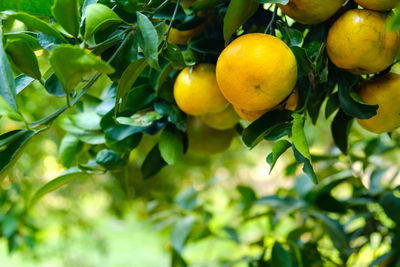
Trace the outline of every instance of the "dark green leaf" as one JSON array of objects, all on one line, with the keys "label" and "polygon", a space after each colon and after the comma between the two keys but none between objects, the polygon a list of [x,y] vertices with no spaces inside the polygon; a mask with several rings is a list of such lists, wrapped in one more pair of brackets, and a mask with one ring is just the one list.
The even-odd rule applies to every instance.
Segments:
[{"label": "dark green leaf", "polygon": [[169,103],[166,101],[162,99],[156,99],[155,103],[154,104],[154,108],[156,112],[166,117],[167,117],[168,122],[170,122],[174,124],[178,129],[182,131],[186,131],[186,116],[176,105]]},{"label": "dark green leaf", "polygon": [[11,236],[15,234],[18,228],[18,222],[16,218],[12,215],[10,214],[6,214],[1,224],[2,232],[2,236],[6,238],[10,238]]},{"label": "dark green leaf", "polygon": [[77,37],[79,34],[80,19],[79,6],[79,0],[55,0],[55,3],[52,9],[52,14],[53,12],[54,17],[61,26],[69,33],[73,36]]},{"label": "dark green leaf", "polygon": [[223,31],[224,35],[225,45],[227,45],[230,41],[231,37],[243,23],[245,23],[257,10],[259,5],[256,1],[252,0],[231,0],[224,18]]},{"label": "dark green leaf", "polygon": [[144,179],[148,179],[156,174],[167,164],[163,159],[160,153],[158,144],[156,144],[146,157],[143,163],[141,168],[142,174]]},{"label": "dark green leaf", "polygon": [[2,26],[0,22],[0,94],[9,105],[15,110],[17,110],[16,95],[16,87],[11,68],[6,55],[3,47],[2,34]]},{"label": "dark green leaf", "polygon": [[303,156],[296,148],[293,143],[292,148],[293,152],[296,159],[297,164],[304,163],[303,168],[304,173],[306,173],[315,185],[316,184],[318,183],[318,179],[314,171],[310,160]]},{"label": "dark green leaf", "polygon": [[66,95],[60,82],[55,74],[56,73],[54,73],[50,75],[45,82],[44,88],[50,95],[59,96],[64,96]]},{"label": "dark green leaf", "polygon": [[156,30],[154,26],[148,18],[144,15],[137,11],[137,31],[138,43],[142,50],[148,63],[151,67],[160,71],[160,67],[158,61],[158,35]]},{"label": "dark green leaf", "polygon": [[244,142],[248,147],[252,148],[265,138],[269,133],[273,131],[275,126],[281,123],[289,122],[293,119],[291,116],[292,112],[284,110],[285,111],[276,110],[268,112],[252,123],[248,127],[243,130],[242,138]]},{"label": "dark green leaf", "polygon": [[380,204],[383,208],[388,217],[392,219],[397,225],[400,225],[400,198],[396,196],[391,192],[385,192],[380,199]]},{"label": "dark green leaf", "polygon": [[297,46],[302,43],[303,37],[303,33],[298,30],[295,29],[288,26],[287,24],[282,21],[278,20],[276,23],[277,26],[288,46]]},{"label": "dark green leaf", "polygon": [[344,154],[347,154],[348,146],[348,137],[353,120],[353,118],[348,116],[340,109],[338,113],[336,115],[332,123],[331,128],[332,133],[335,143]]},{"label": "dark green leaf", "polygon": [[[0,182],[4,178],[8,171],[18,159],[29,140],[35,135],[35,132],[30,130],[18,130],[10,132],[0,135],[0,142],[7,140],[11,141],[3,145],[2,144],[2,149],[0,152]],[[10,136],[16,135],[17,137],[10,140]]]},{"label": "dark green leaf", "polygon": [[285,249],[284,249],[280,243],[276,241],[274,244],[272,251],[271,258],[271,264],[272,266],[281,267],[293,267],[292,260],[290,253]]},{"label": "dark green leaf", "polygon": [[[130,64],[123,73],[116,90],[115,109],[115,114],[118,112],[118,106],[121,111],[124,107],[122,103],[120,107],[119,106],[120,100],[126,98],[130,89],[131,89],[135,82],[139,76],[143,71],[147,65],[147,61],[143,58],[135,61]],[[122,102],[126,104],[126,100]]]},{"label": "dark green leaf", "polygon": [[99,152],[98,153],[96,157],[96,163],[102,166],[107,169],[112,169],[124,166],[125,164],[124,160],[115,152],[111,150],[105,149],[104,149]]}]

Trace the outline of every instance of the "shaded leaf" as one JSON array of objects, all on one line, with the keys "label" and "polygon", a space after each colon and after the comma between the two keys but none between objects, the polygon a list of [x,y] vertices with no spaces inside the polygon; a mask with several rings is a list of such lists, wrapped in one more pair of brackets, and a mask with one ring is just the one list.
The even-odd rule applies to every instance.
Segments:
[{"label": "shaded leaf", "polygon": [[170,239],[172,247],[180,254],[182,254],[184,246],[186,242],[194,223],[194,218],[191,216],[186,216],[186,217],[176,223],[170,234]]},{"label": "shaded leaf", "polygon": [[55,0],[55,4],[52,8],[52,12],[57,22],[69,33],[73,36],[77,37],[79,34],[80,19],[79,8],[79,0]]},{"label": "shaded leaf", "polygon": [[20,93],[27,87],[35,80],[34,78],[27,76],[23,74],[22,74],[15,78],[16,92],[18,94]]},{"label": "shaded leaf", "polygon": [[158,144],[156,144],[146,157],[143,163],[141,168],[142,174],[144,179],[148,179],[156,174],[167,164],[162,157],[160,153]]},{"label": "shaded leaf", "polygon": [[344,154],[347,154],[348,150],[348,137],[353,120],[353,118],[348,116],[344,113],[342,109],[340,109],[338,113],[336,115],[332,123],[331,128],[332,133],[335,143]]},{"label": "shaded leaf", "polygon": [[271,260],[271,264],[272,266],[283,267],[293,267],[292,260],[290,253],[285,249],[284,249],[280,243],[276,241],[272,249]]},{"label": "shaded leaf", "polygon": [[162,157],[170,166],[182,160],[184,151],[182,134],[177,130],[173,127],[167,126],[163,131],[160,137],[159,142],[159,149]]},{"label": "shaded leaf", "polygon": [[16,39],[12,40],[8,40],[6,46],[6,51],[10,56],[13,62],[17,68],[27,75],[38,80],[42,79],[41,78],[41,74],[39,68],[38,62],[36,56],[28,43],[22,39]]},{"label": "shaded leaf", "polygon": [[14,80],[12,71],[6,55],[4,50],[2,38],[2,27],[0,22],[0,78],[0,94],[9,105],[15,110],[17,110],[16,95],[16,89],[15,82]]}]

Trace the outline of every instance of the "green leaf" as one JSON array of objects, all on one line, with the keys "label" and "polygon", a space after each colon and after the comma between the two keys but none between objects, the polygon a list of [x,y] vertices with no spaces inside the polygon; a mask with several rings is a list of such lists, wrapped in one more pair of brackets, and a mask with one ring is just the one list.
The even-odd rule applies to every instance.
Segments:
[{"label": "green leaf", "polygon": [[178,131],[175,127],[167,126],[163,131],[160,137],[159,142],[159,149],[162,157],[170,166],[182,160],[184,151],[182,134]]},{"label": "green leaf", "polygon": [[50,55],[50,62],[52,66],[57,77],[62,85],[64,90],[66,94],[70,94],[78,84],[83,77],[95,71],[108,74],[113,72],[113,68],[107,63],[98,59],[95,55],[88,53],[84,50],[78,47],[70,45],[61,45],[54,48]]},{"label": "green leaf", "polygon": [[2,26],[0,22],[0,94],[3,98],[15,111],[17,110],[16,95],[16,89],[15,82],[14,80],[12,71],[6,55],[4,50],[2,38]]},{"label": "green leaf", "polygon": [[291,116],[292,112],[286,110],[282,111],[278,110],[274,110],[269,112],[268,112],[252,123],[246,128],[244,129],[242,134],[242,138],[244,142],[248,147],[252,148],[265,138],[269,133],[270,133],[277,127],[279,127],[287,122],[291,122],[293,118]]},{"label": "green leaf", "polygon": [[9,16],[22,22],[27,26],[34,29],[38,30],[38,31],[53,37],[57,38],[57,39],[66,43],[67,42],[63,35],[49,24],[46,22],[26,13],[22,12],[13,13],[7,12]]},{"label": "green leaf", "polygon": [[186,63],[183,55],[182,52],[178,46],[174,44],[168,43],[164,49],[162,51],[161,55],[171,63],[174,67],[175,68],[182,68],[186,67]]},{"label": "green leaf", "polygon": [[147,179],[153,176],[159,172],[166,164],[160,153],[158,144],[156,144],[149,153],[146,157],[142,165],[141,170],[144,179]]},{"label": "green leaf", "polygon": [[296,148],[293,143],[292,148],[293,152],[297,163],[299,164],[304,163],[303,168],[304,173],[306,173],[312,181],[314,184],[318,184],[318,179],[315,173],[310,160],[303,156]]},{"label": "green leaf", "polygon": [[173,123],[178,129],[184,132],[186,129],[187,125],[186,114],[181,111],[177,106],[162,99],[156,99],[154,104],[154,108],[156,112],[166,117],[168,121],[169,122]]},{"label": "green leaf", "polygon": [[162,118],[163,117],[162,115],[158,113],[153,111],[148,111],[150,112],[140,112],[135,114],[130,117],[119,117],[116,119],[120,124],[133,126],[140,127],[145,127],[150,126],[153,122]]},{"label": "green leaf", "polygon": [[273,147],[272,149],[272,153],[269,154],[267,158],[267,163],[271,166],[269,174],[270,173],[271,173],[278,159],[288,148],[292,146],[292,144],[286,140],[281,140],[277,142],[276,142]]},{"label": "green leaf", "polygon": [[23,74],[22,74],[15,78],[16,92],[18,94],[20,93],[27,87],[35,80],[34,78],[27,76]]},{"label": "green leaf", "polygon": [[2,236],[6,238],[10,238],[11,236],[15,234],[18,228],[18,222],[16,218],[12,215],[10,214],[6,214],[1,224],[2,232]]},{"label": "green leaf", "polygon": [[177,222],[171,232],[170,237],[171,244],[175,251],[182,255],[183,249],[189,235],[189,234],[193,227],[194,222],[194,218],[192,216],[188,215],[181,220]]},{"label": "green leaf", "polygon": [[256,1],[252,0],[231,0],[224,18],[223,31],[224,38],[226,46],[230,41],[231,37],[237,30],[243,24],[257,11],[259,5]]},{"label": "green leaf", "polygon": [[56,190],[64,185],[69,183],[78,178],[82,177],[86,175],[86,173],[80,169],[76,168],[78,167],[74,167],[67,170],[62,173],[56,178],[45,184],[38,189],[34,194],[30,201],[29,206],[31,207],[37,203],[43,196]]},{"label": "green leaf", "polygon": [[187,210],[193,210],[196,206],[197,202],[197,198],[198,192],[192,187],[190,187],[182,191],[176,196],[175,201],[176,203],[184,209]]},{"label": "green leaf", "polygon": [[158,61],[158,36],[157,31],[154,26],[148,18],[144,15],[137,11],[137,31],[138,43],[142,50],[144,54],[146,59],[151,67],[160,71],[160,67]]},{"label": "green leaf", "polygon": [[353,120],[353,118],[345,114],[341,108],[338,113],[336,115],[332,123],[331,128],[332,133],[335,143],[344,154],[347,154],[348,148],[348,137]]},{"label": "green leaf", "polygon": [[15,39],[19,40],[23,39],[22,40],[26,41],[33,50],[38,50],[42,48],[39,43],[38,40],[38,34],[33,32],[13,32],[4,34],[5,41],[10,40],[15,40]]},{"label": "green leaf", "polygon": [[302,155],[304,157],[311,161],[311,155],[310,155],[308,143],[304,132],[303,119],[302,115],[296,114],[291,115],[294,119],[292,127],[292,134],[293,144],[296,148]]},{"label": "green leaf", "polygon": [[79,0],[55,0],[55,3],[52,9],[52,12],[57,22],[69,33],[73,36],[77,37],[79,34],[80,19],[79,6]]},{"label": "green leaf", "polygon": [[21,39],[15,39],[13,40],[8,40],[6,46],[6,51],[11,58],[16,67],[20,70],[25,74],[40,81],[41,75],[39,68],[38,62],[36,56],[33,51],[29,44],[25,40]]},{"label": "green leaf", "polygon": [[79,152],[80,152],[82,148],[82,144],[78,138],[73,135],[68,134],[64,136],[64,137],[61,141],[59,149],[59,155],[64,166],[68,167],[72,167],[71,166]]},{"label": "green leaf", "polygon": [[85,40],[89,40],[91,36],[97,32],[98,30],[102,30],[110,26],[123,22],[121,18],[113,11],[107,6],[101,4],[95,3],[87,6],[85,13],[86,17],[85,28],[85,34],[84,36]]},{"label": "green leaf", "polygon": [[268,3],[277,4],[281,4],[285,5],[290,2],[288,1],[290,0],[255,0],[259,3],[264,3],[262,4]]},{"label": "green leaf", "polygon": [[298,68],[297,67],[299,76],[304,76],[308,77],[308,75],[312,69],[312,67],[311,63],[306,54],[306,50],[303,48],[296,46],[295,46],[290,47],[290,48],[295,56]]},{"label": "green leaf", "polygon": [[[7,173],[12,167],[18,159],[29,140],[35,135],[35,132],[30,130],[17,130],[0,135],[0,143],[6,140],[10,140],[6,144],[2,145],[2,149],[0,152],[0,182],[7,174]],[[14,135],[16,135],[16,138],[9,138]]]},{"label": "green leaf", "polygon": [[388,217],[392,219],[399,227],[400,223],[400,198],[396,196],[391,192],[385,192],[380,199],[379,203],[383,208]]},{"label": "green leaf", "polygon": [[124,166],[125,164],[124,160],[115,152],[111,150],[106,149],[102,149],[96,156],[96,163],[102,166],[107,169],[113,169]]},{"label": "green leaf", "polygon": [[288,46],[296,46],[300,45],[303,39],[303,33],[300,31],[296,29],[290,27],[285,23],[282,21],[278,20],[276,23],[277,27],[281,33]]},{"label": "green leaf", "polygon": [[[123,99],[127,97],[129,91],[132,87],[139,76],[143,71],[147,65],[147,61],[143,58],[135,61],[130,64],[123,73],[119,82],[116,90],[115,109],[115,114],[117,113],[119,104],[121,99]],[[120,111],[124,108],[124,104],[120,104],[122,105],[119,108]],[[126,103],[126,100],[121,102]]]},{"label": "green leaf", "polygon": [[272,249],[271,260],[271,266],[282,267],[293,267],[292,260],[290,253],[285,249],[284,249],[280,243],[276,241]]},{"label": "green leaf", "polygon": [[44,87],[47,92],[51,95],[58,96],[64,96],[66,95],[60,82],[55,74],[56,73],[52,73],[47,79],[45,82]]},{"label": "green leaf", "polygon": [[31,14],[43,16],[51,16],[51,9],[54,0],[12,0],[8,1],[6,0],[4,1],[0,1],[0,11],[4,11],[9,10],[26,12]]}]

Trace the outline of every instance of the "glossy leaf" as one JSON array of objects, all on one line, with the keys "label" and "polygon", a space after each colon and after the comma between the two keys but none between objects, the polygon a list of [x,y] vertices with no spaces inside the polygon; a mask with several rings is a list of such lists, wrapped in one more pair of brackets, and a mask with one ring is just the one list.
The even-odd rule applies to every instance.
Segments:
[{"label": "glossy leaf", "polygon": [[96,4],[91,4],[87,6],[85,13],[86,18],[85,27],[85,40],[89,40],[91,36],[97,32],[97,31],[122,22],[122,19],[113,11],[108,7],[102,4],[94,3]]},{"label": "glossy leaf", "polygon": [[270,166],[270,173],[271,173],[278,159],[292,144],[286,140],[281,140],[277,142],[273,145],[272,152],[268,155],[267,160],[267,161]]},{"label": "glossy leaf", "polygon": [[50,56],[50,62],[66,94],[70,94],[78,84],[83,77],[95,71],[108,74],[113,72],[113,68],[107,63],[99,59],[94,55],[86,52],[78,47],[70,45],[61,45],[54,48]]},{"label": "glossy leaf", "polygon": [[246,128],[243,131],[242,138],[244,142],[248,147],[252,148],[258,144],[261,141],[270,133],[280,124],[292,121],[293,118],[291,116],[292,112],[284,110],[285,111],[276,110],[268,112],[252,123]]},{"label": "glossy leaf", "polygon": [[102,149],[96,156],[96,163],[102,166],[107,169],[112,169],[124,166],[125,164],[124,160],[115,152],[111,150],[106,149]]},{"label": "glossy leaf", "polygon": [[74,167],[67,170],[62,173],[56,178],[47,183],[42,186],[35,192],[30,201],[30,207],[31,207],[37,203],[41,198],[48,194],[73,181],[78,178],[84,177],[86,173],[82,171],[82,170],[75,167]]},{"label": "glossy leaf", "polygon": [[182,160],[184,151],[182,136],[180,132],[178,131],[173,127],[167,126],[163,131],[160,137],[159,143],[159,147],[160,153],[163,159],[170,165],[172,165]]},{"label": "glossy leaf", "polygon": [[308,176],[312,181],[315,185],[316,184],[318,183],[318,179],[316,174],[312,166],[311,161],[302,155],[296,148],[293,143],[292,148],[293,152],[297,163],[299,164],[303,163],[303,170]]},{"label": "glossy leaf", "polygon": [[76,158],[82,147],[82,144],[78,138],[73,135],[67,134],[61,141],[59,148],[59,155],[64,166],[69,167],[71,167],[72,164]]},{"label": "glossy leaf", "polygon": [[22,22],[27,26],[37,30],[50,36],[52,36],[64,42],[67,42],[63,35],[48,23],[36,17],[23,12],[19,12],[15,13],[7,13],[9,16]]},{"label": "glossy leaf", "polygon": [[167,164],[161,156],[158,144],[156,144],[149,153],[146,157],[142,165],[141,170],[144,179],[148,179],[156,174]]},{"label": "glossy leaf", "polygon": [[40,49],[41,47],[38,41],[38,34],[33,32],[27,32],[13,32],[4,34],[4,37],[6,41],[9,40],[14,40],[16,39],[21,40],[21,39],[27,42],[31,48],[31,49],[36,50]]},{"label": "glossy leaf", "polygon": [[[2,180],[13,165],[17,160],[28,142],[35,134],[35,132],[30,130],[15,130],[17,131],[8,132],[0,135],[0,142],[6,140],[10,140],[7,144],[2,145],[2,149],[0,152],[0,180]],[[13,135],[16,135],[16,138],[13,138]],[[9,138],[12,137],[12,139]]]},{"label": "glossy leaf", "polygon": [[298,114],[294,114],[292,115],[294,119],[292,127],[292,134],[293,144],[296,148],[302,155],[304,157],[311,161],[311,155],[310,155],[308,143],[305,135],[303,123],[303,117]]},{"label": "glossy leaf", "polygon": [[79,0],[55,0],[54,7],[53,5],[52,12],[56,20],[67,32],[73,36],[77,37],[79,33],[80,20],[79,7]]},{"label": "glossy leaf", "polygon": [[22,74],[15,78],[16,92],[18,94],[20,93],[27,87],[35,80],[34,78],[27,76],[23,74]]},{"label": "glossy leaf", "polygon": [[224,38],[226,46],[230,41],[231,37],[237,30],[243,24],[257,11],[259,5],[256,1],[252,0],[231,0],[230,2],[224,18],[223,31]]},{"label": "glossy leaf", "polygon": [[353,120],[353,118],[348,116],[340,109],[338,113],[336,115],[332,123],[331,128],[332,133],[335,143],[344,154],[347,154],[348,146],[348,137]]},{"label": "glossy leaf", "polygon": [[16,95],[16,87],[11,68],[4,50],[2,38],[2,27],[0,23],[0,94],[7,103],[15,110],[17,110]]},{"label": "glossy leaf", "polygon": [[33,51],[29,44],[25,40],[21,39],[16,39],[12,40],[8,40],[6,46],[6,51],[10,56],[13,62],[17,68],[27,75],[38,80],[42,79],[41,78],[41,74],[39,68],[38,62],[36,56]]},{"label": "glossy leaf", "polygon": [[158,61],[158,36],[157,31],[154,26],[148,18],[144,15],[137,11],[137,31],[138,43],[142,50],[148,63],[151,67],[160,71],[160,67]]},{"label": "glossy leaf", "polygon": [[[115,107],[115,113],[117,113],[119,104],[121,99],[125,98],[139,76],[145,68],[147,64],[146,60],[142,58],[135,61],[130,64],[123,73],[116,90]],[[118,110],[121,110],[125,107],[122,103]],[[123,101],[124,104],[127,101]]]},{"label": "glossy leaf", "polygon": [[55,74],[56,73],[52,73],[47,79],[45,82],[44,87],[47,92],[51,95],[58,96],[64,96],[66,95],[60,82]]}]

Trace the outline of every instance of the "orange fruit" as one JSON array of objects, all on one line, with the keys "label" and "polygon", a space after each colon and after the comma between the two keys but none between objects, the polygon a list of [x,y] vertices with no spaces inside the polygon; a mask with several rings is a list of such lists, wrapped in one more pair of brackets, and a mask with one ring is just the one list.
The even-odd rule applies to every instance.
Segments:
[{"label": "orange fruit", "polygon": [[174,84],[174,97],[177,104],[181,110],[190,115],[201,115],[209,113],[216,113],[224,110],[228,105],[228,103],[222,94],[217,84],[215,70],[215,65],[210,63],[201,63],[191,68],[187,67],[180,72]]},{"label": "orange fruit", "polygon": [[395,8],[399,3],[399,1],[397,0],[355,0],[356,3],[367,9],[379,11],[387,11]]},{"label": "orange fruit", "polygon": [[398,54],[400,47],[400,32],[390,32],[387,27],[387,22],[388,16],[383,13],[367,10],[358,10],[349,10],[334,23],[329,32],[327,42],[327,49],[328,55],[332,62],[338,67],[349,71],[356,74],[370,74],[379,72],[384,70],[392,64]]},{"label": "orange fruit", "polygon": [[230,103],[244,110],[251,111],[259,111],[273,108],[284,100],[292,91],[296,83],[297,77],[297,66],[295,56],[288,46],[281,40],[271,35],[256,33],[244,35],[236,39],[223,50],[218,59],[216,71],[217,81],[222,93]]},{"label": "orange fruit", "polygon": [[327,20],[337,12],[345,2],[344,0],[290,0],[288,4],[284,5],[278,4],[281,9],[283,13],[294,19],[294,20],[303,24],[316,24]]},{"label": "orange fruit", "polygon": [[400,127],[400,85],[400,74],[389,73],[377,79],[364,82],[360,87],[358,93],[361,98],[366,102],[373,105],[377,104],[379,107],[375,116],[369,119],[357,119],[357,121],[361,126],[369,131],[376,133],[381,133],[390,132],[399,127]]},{"label": "orange fruit", "polygon": [[[172,27],[169,34],[168,41],[169,43],[181,45],[186,45],[192,37],[198,36],[203,32],[204,28],[204,24],[201,24],[190,30],[179,30],[175,28]],[[165,28],[168,28],[167,24]]]},{"label": "orange fruit", "polygon": [[239,119],[239,117],[232,106],[233,105],[229,105],[227,108],[220,112],[216,113],[209,113],[198,117],[200,120],[208,126],[212,128],[220,130],[224,130],[232,128],[238,123]]}]

